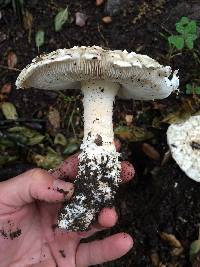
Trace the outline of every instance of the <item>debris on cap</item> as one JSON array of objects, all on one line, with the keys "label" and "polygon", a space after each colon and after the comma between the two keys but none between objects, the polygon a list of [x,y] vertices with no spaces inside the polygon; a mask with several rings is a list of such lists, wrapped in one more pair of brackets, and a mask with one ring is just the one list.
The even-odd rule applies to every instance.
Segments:
[{"label": "debris on cap", "polygon": [[81,81],[94,80],[108,80],[119,84],[120,88],[118,94],[120,98],[128,99],[147,100],[162,99],[170,95],[172,91],[177,90],[179,83],[179,79],[177,75],[177,71],[172,72],[170,66],[163,66],[153,59],[145,55],[137,54],[134,52],[129,53],[125,50],[105,50],[98,46],[86,47],[85,46],[79,47],[76,46],[70,49],[59,49],[48,54],[37,57],[21,72],[16,82],[17,88],[23,88],[34,87],[40,89],[56,90],[73,89],[81,89]]},{"label": "debris on cap", "polygon": [[186,174],[190,178],[200,183],[200,114],[192,117],[184,122],[178,124],[174,124],[170,125],[167,131],[167,139],[173,158],[179,166]]}]

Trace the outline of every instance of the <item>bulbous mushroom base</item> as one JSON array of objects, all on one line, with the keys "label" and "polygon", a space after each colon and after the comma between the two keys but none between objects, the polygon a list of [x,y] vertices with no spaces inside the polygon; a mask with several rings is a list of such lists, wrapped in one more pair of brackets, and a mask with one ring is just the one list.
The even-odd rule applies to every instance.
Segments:
[{"label": "bulbous mushroom base", "polygon": [[91,149],[85,148],[80,155],[80,159],[79,170],[78,175],[75,182],[75,189],[74,196],[70,203],[65,203],[59,214],[59,218],[58,227],[70,231],[84,231],[88,230],[92,222],[96,220],[98,215],[100,211],[103,207],[112,207],[114,203],[114,199],[118,186],[120,179],[120,164],[118,159],[119,153],[115,151],[115,148],[113,144],[113,151],[106,151],[104,147],[97,147],[99,148],[96,153],[91,155]]},{"label": "bulbous mushroom base", "polygon": [[84,138],[81,147],[81,152],[79,159],[78,175],[75,181],[75,189],[74,196],[70,203],[66,203],[60,211],[58,226],[69,231],[84,231],[88,229],[90,225],[96,218],[101,208],[113,205],[114,197],[118,186],[120,173],[120,164],[118,160],[119,154],[115,148],[112,118],[113,104],[119,85],[115,83],[106,81],[92,81],[94,80],[82,83],[82,91],[84,94],[83,104],[84,108]]}]

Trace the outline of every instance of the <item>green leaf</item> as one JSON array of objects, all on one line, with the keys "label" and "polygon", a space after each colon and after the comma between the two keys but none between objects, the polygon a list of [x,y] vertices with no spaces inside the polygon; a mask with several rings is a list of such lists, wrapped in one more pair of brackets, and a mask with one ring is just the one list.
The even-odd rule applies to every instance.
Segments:
[{"label": "green leaf", "polygon": [[199,95],[200,95],[200,87],[196,87],[195,89],[195,93]]},{"label": "green leaf", "polygon": [[38,50],[39,52],[39,48],[44,44],[44,38],[45,34],[43,30],[39,30],[39,32],[38,30],[35,36],[35,42]]},{"label": "green leaf", "polygon": [[181,34],[184,34],[185,30],[185,27],[179,22],[177,23],[176,24],[176,31]]},{"label": "green leaf", "polygon": [[185,26],[185,33],[193,34],[197,34],[197,25],[195,21],[193,20],[189,22],[188,25]]},{"label": "green leaf", "polygon": [[152,138],[153,136],[152,132],[150,132],[143,128],[135,126],[130,127],[124,126],[118,126],[114,131],[116,135],[116,136],[125,141],[130,142],[135,142],[147,140]]},{"label": "green leaf", "polygon": [[79,149],[79,145],[76,143],[71,143],[70,145],[69,143],[67,147],[63,152],[64,155],[68,155],[72,154]]},{"label": "green leaf", "polygon": [[187,34],[186,39],[185,37],[185,42],[186,46],[190,49],[193,49],[194,45],[194,40],[198,39],[197,38],[197,35],[193,34]]},{"label": "green leaf", "polygon": [[67,141],[64,135],[60,133],[59,133],[57,134],[56,135],[54,140],[54,144],[61,145],[62,146],[66,146],[67,142]]},{"label": "green leaf", "polygon": [[190,251],[189,253],[190,257],[190,261],[193,262],[195,259],[195,257],[200,250],[200,240],[195,240],[195,241],[191,243],[190,247]]},{"label": "green leaf", "polygon": [[7,138],[5,137],[7,136],[2,135],[4,136],[0,136],[0,148],[1,154],[3,150],[4,151],[8,149],[8,148],[15,147],[15,146],[14,142],[13,142]]},{"label": "green leaf", "polygon": [[3,102],[1,106],[2,112],[4,115],[6,119],[11,120],[15,120],[19,117],[18,116],[15,106],[12,103],[8,102]]},{"label": "green leaf", "polygon": [[69,16],[68,7],[65,9],[60,10],[56,16],[55,15],[54,24],[55,30],[56,32],[60,31],[62,27],[65,23],[66,22],[68,21]]},{"label": "green leaf", "polygon": [[58,166],[62,161],[63,160],[61,156],[55,151],[50,147],[47,147],[47,151],[45,155],[41,155],[39,154],[33,155],[33,162],[35,162],[39,168],[40,167],[47,169],[52,169]]},{"label": "green leaf", "polygon": [[186,94],[191,94],[192,92],[192,90],[193,88],[191,84],[186,84]]},{"label": "green leaf", "polygon": [[79,149],[80,145],[80,143],[78,139],[74,138],[69,138],[68,141],[68,143],[64,151],[63,152],[64,155],[69,155],[75,152]]},{"label": "green leaf", "polygon": [[2,154],[0,154],[0,166],[4,165],[10,162],[14,161],[18,159],[18,156],[16,155]]},{"label": "green leaf", "polygon": [[186,25],[189,23],[189,19],[188,18],[184,16],[184,17],[181,18],[179,22],[181,23],[179,24]]},{"label": "green leaf", "polygon": [[182,36],[180,35],[173,35],[169,37],[168,38],[168,42],[173,45],[179,50],[183,49],[184,45],[184,40]]},{"label": "green leaf", "polygon": [[45,137],[35,130],[31,129],[30,129],[26,127],[20,126],[15,126],[17,127],[13,127],[9,129],[8,130],[9,136],[13,139],[27,145],[32,146],[33,146],[42,142],[44,138]]}]

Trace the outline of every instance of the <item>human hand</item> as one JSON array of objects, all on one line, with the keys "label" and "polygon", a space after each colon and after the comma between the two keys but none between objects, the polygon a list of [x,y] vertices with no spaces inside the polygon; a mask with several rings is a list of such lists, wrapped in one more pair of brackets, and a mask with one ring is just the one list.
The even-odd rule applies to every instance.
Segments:
[{"label": "human hand", "polygon": [[[73,193],[73,184],[59,179],[67,176],[68,181],[74,179],[77,173],[78,159],[77,154],[68,159],[58,168],[50,174],[46,171],[41,169],[33,169],[7,181],[0,183],[0,257],[1,267],[25,267],[29,266],[34,267],[84,267],[98,264],[119,258],[125,254],[131,249],[133,242],[131,237],[125,233],[119,233],[106,238],[102,240],[85,243],[80,243],[81,239],[88,237],[101,230],[113,226],[117,220],[117,216],[115,210],[110,208],[105,208],[100,212],[97,224],[92,226],[90,230],[86,232],[67,232],[53,227],[56,223],[58,211],[62,202],[66,199],[70,199]],[[126,182],[133,178],[134,171],[133,166],[126,162],[122,162],[121,179]]]}]

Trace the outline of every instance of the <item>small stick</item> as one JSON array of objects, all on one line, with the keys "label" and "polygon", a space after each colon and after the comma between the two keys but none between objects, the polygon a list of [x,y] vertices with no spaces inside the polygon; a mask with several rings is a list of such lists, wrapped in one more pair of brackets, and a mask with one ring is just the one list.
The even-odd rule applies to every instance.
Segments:
[{"label": "small stick", "polygon": [[0,65],[0,68],[7,69],[7,70],[11,70],[19,72],[21,72],[21,70],[16,68],[8,67],[9,66]]}]

